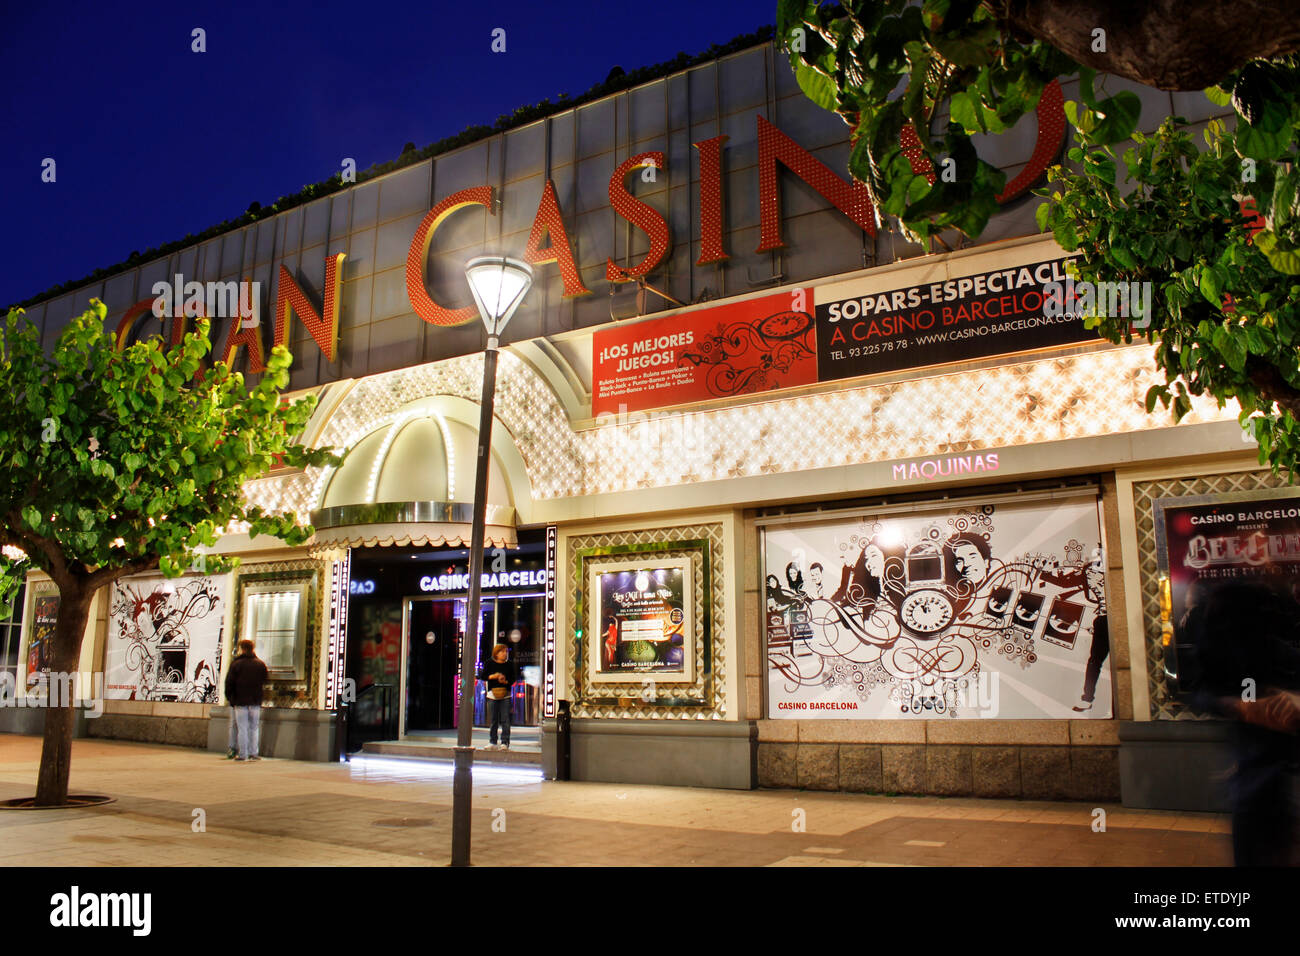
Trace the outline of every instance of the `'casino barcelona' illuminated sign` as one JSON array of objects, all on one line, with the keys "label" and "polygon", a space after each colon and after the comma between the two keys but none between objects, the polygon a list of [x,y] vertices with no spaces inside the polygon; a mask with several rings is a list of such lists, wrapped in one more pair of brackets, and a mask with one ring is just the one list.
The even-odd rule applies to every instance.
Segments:
[{"label": "'casino barcelona' illuminated sign", "polygon": [[[544,587],[547,581],[547,573],[545,569],[536,569],[493,573],[482,573],[481,578],[481,589],[486,590],[495,590],[530,587]],[[468,574],[453,573],[434,576],[427,575],[420,578],[419,587],[422,592],[457,592],[468,591],[470,578]]]}]

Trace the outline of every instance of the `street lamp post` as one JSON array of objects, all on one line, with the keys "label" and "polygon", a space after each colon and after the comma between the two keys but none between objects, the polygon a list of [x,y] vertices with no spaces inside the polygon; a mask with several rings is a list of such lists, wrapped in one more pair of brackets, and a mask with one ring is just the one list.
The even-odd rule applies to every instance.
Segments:
[{"label": "street lamp post", "polygon": [[487,332],[487,340],[478,437],[473,519],[469,560],[469,594],[465,633],[461,649],[460,699],[453,783],[453,803],[452,866],[470,865],[473,755],[472,739],[475,668],[478,646],[485,522],[499,337],[530,287],[533,279],[531,267],[524,262],[501,256],[479,256],[469,261],[464,270]]}]

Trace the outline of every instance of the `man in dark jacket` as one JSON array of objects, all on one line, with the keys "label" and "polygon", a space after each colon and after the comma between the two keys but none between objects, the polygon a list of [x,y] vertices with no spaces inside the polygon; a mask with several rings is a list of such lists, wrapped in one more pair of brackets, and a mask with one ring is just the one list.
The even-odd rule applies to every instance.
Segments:
[{"label": "man in dark jacket", "polygon": [[489,749],[496,750],[499,726],[502,734],[502,749],[509,749],[511,723],[511,709],[513,702],[510,688],[519,679],[516,664],[508,659],[509,650],[506,645],[499,644],[494,647],[491,661],[485,662],[479,673],[479,678],[486,682],[486,699],[491,715]]},{"label": "man in dark jacket", "polygon": [[237,759],[243,761],[260,759],[260,712],[264,687],[268,674],[266,666],[254,653],[254,644],[250,639],[239,640],[239,653],[232,662],[225,680],[225,692],[228,704],[234,709],[236,719],[239,755]]}]

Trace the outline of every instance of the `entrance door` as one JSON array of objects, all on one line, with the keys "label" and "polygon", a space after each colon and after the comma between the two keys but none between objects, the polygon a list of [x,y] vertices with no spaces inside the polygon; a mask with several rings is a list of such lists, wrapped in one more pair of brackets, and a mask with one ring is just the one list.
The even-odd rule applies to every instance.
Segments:
[{"label": "entrance door", "polygon": [[[539,722],[541,671],[541,636],[544,620],[544,595],[505,595],[496,599],[496,635],[494,643],[507,645],[510,657],[518,667],[519,681],[512,689],[512,723],[516,726],[536,726]],[[491,646],[483,653],[490,654]]]},{"label": "entrance door", "polygon": [[411,599],[406,604],[406,637],[407,649],[406,672],[405,729],[408,734],[449,729],[454,726],[455,699],[453,694],[459,658],[460,622],[463,617],[463,608],[457,613],[460,602],[452,600],[427,600]]}]

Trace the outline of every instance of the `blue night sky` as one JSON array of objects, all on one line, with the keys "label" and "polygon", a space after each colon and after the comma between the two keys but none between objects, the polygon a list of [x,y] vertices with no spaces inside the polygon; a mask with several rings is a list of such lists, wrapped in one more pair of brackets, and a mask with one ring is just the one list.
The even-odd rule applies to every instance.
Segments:
[{"label": "blue night sky", "polygon": [[[418,4],[295,2],[283,3],[134,3],[128,12],[115,3],[7,4],[0,72],[6,147],[0,156],[1,306],[242,214],[253,200],[266,204],[339,171],[343,157],[355,157],[358,169],[396,158],[407,141],[419,147],[561,92],[577,97],[618,65],[629,71],[686,53],[693,55],[775,21],[776,0],[660,0],[654,3],[569,2]],[[491,32],[496,26],[507,30],[507,53],[491,53]],[[191,53],[191,29],[206,29],[206,53]],[[42,160],[55,159],[57,182],[41,182]]]}]

